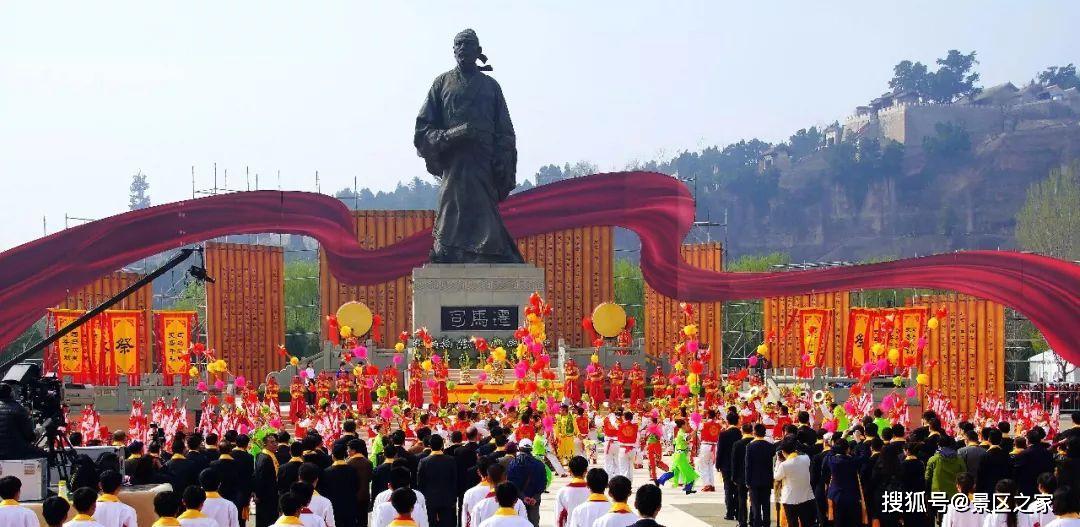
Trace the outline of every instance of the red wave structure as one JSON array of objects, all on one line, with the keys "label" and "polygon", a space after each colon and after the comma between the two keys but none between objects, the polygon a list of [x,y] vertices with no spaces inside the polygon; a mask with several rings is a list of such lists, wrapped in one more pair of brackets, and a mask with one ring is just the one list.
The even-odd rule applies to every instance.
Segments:
[{"label": "red wave structure", "polygon": [[[551,184],[514,195],[502,204],[502,215],[512,235],[520,237],[588,225],[612,225],[634,230],[642,241],[641,265],[645,281],[662,294],[685,301],[711,301],[805,294],[816,291],[908,287],[946,289],[974,295],[1013,307],[1031,319],[1046,337],[1050,346],[1072,363],[1080,363],[1080,265],[1034,254],[1002,251],[971,251],[847,267],[802,271],[758,273],[713,272],[691,267],[680,258],[680,246],[692,225],[695,203],[684,185],[668,175],[646,172],[622,172],[596,175]],[[340,201],[325,195],[301,192],[257,191],[200,198],[129,212],[72,228],[0,253],[0,346],[5,346],[42,315],[46,308],[57,305],[68,293],[126,264],[160,252],[228,234],[275,233],[306,235],[319,240],[333,274],[344,283],[375,284],[401,276],[426,262],[432,243],[430,231],[421,231],[393,245],[370,251],[357,245],[351,213]]]}]

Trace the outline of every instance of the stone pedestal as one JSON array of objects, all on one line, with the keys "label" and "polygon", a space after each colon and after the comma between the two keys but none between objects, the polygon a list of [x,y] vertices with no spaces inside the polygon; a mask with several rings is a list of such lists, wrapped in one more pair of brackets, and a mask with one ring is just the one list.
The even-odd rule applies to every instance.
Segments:
[{"label": "stone pedestal", "polygon": [[530,264],[428,264],[413,270],[413,324],[415,328],[426,327],[433,336],[458,337],[480,336],[486,338],[511,336],[515,329],[523,324],[525,307],[532,292],[544,294],[545,280],[544,270]]}]

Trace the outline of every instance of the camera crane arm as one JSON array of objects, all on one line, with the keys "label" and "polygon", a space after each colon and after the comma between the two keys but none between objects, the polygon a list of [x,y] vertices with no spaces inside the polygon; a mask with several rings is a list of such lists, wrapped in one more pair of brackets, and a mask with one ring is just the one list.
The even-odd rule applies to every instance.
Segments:
[{"label": "camera crane arm", "polygon": [[87,312],[75,320],[39,342],[0,365],[0,376],[11,367],[47,347],[99,314],[103,312],[186,260],[193,254],[202,249],[190,248],[184,248],[176,255],[156,269],[120,292]]}]

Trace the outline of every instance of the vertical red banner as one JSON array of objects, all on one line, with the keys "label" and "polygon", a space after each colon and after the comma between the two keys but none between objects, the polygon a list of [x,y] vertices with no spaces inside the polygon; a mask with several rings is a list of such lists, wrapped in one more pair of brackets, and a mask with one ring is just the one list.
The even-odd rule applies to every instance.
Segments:
[{"label": "vertical red banner", "polygon": [[160,353],[159,362],[164,384],[170,386],[174,384],[174,376],[181,375],[181,384],[187,384],[190,361],[187,355],[190,347],[194,341],[193,334],[197,318],[196,311],[155,311],[153,315],[154,332],[156,336],[155,344]]},{"label": "vertical red banner", "polygon": [[[800,359],[804,366],[812,368],[818,366],[826,343],[826,334],[829,328],[829,324],[832,314],[832,309],[820,308],[798,308],[799,324],[801,333],[800,346],[801,354]],[[802,362],[803,358],[809,356],[809,361]]]},{"label": "vertical red banner", "polygon": [[871,343],[871,323],[875,310],[866,308],[850,308],[849,315],[848,331],[845,350],[845,366],[849,375],[854,376],[858,375],[864,363],[869,360],[869,350]]}]

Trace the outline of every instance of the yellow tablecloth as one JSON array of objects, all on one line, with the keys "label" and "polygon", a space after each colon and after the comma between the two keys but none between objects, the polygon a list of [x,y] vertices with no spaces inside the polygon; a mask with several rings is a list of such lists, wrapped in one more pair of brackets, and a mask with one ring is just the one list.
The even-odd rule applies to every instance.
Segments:
[{"label": "yellow tablecloth", "polygon": [[[512,399],[522,394],[515,387],[513,382],[500,385],[484,385],[481,390],[477,390],[475,384],[459,384],[455,386],[453,390],[449,390],[447,395],[449,403],[454,403],[469,402],[473,394],[479,393],[480,398],[495,402],[500,402]],[[561,384],[556,383],[557,387],[561,390]]]}]

